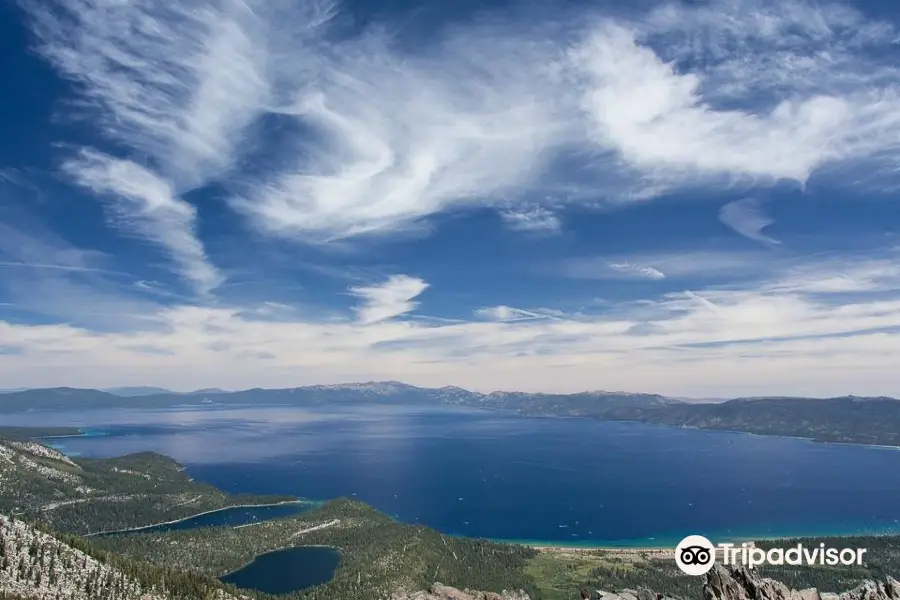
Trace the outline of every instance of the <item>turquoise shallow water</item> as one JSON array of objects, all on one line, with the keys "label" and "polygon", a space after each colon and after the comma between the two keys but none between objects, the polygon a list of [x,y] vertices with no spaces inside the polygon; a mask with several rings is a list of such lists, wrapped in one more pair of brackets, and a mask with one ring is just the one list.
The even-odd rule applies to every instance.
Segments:
[{"label": "turquoise shallow water", "polygon": [[900,454],[895,449],[814,443],[803,440],[575,419],[543,419],[477,411],[394,406],[307,410],[285,407],[257,407],[110,411],[9,415],[10,425],[38,424],[83,427],[108,434],[54,440],[68,452],[91,456],[110,456],[145,450],[161,451],[187,464],[190,475],[234,492],[276,493],[321,499],[343,496],[359,498],[405,522],[426,524],[450,534],[564,545],[613,546],[669,546],[688,534],[702,534],[715,541],[801,535],[880,533],[900,531],[900,510],[893,500],[900,492]]},{"label": "turquoise shallow water", "polygon": [[66,445],[66,441],[73,438],[87,438],[102,437],[110,434],[106,431],[87,428],[83,428],[80,433],[76,435],[48,436],[41,438],[45,444],[66,454],[74,457],[81,456],[81,452],[73,451]]}]

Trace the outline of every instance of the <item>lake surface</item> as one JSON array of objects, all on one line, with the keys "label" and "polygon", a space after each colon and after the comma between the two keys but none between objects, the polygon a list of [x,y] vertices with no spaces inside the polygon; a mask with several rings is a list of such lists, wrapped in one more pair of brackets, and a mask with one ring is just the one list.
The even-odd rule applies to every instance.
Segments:
[{"label": "lake surface", "polygon": [[333,548],[317,547],[297,547],[272,552],[258,556],[251,563],[240,569],[220,578],[223,582],[232,584],[240,588],[256,590],[272,594],[283,594],[303,589],[331,581],[340,560],[340,553]]},{"label": "lake surface", "polygon": [[97,538],[108,535],[114,535],[123,531],[149,533],[192,529],[200,527],[221,526],[241,526],[278,518],[296,515],[313,508],[318,504],[306,503],[286,503],[272,506],[250,506],[232,507],[205,513],[177,521],[145,527],[119,531],[114,531],[97,534]]},{"label": "lake surface", "polygon": [[233,492],[276,493],[319,499],[347,496],[363,500],[405,522],[427,524],[449,534],[576,545],[668,545],[693,532],[719,541],[766,536],[900,532],[900,451],[883,448],[815,443],[802,440],[577,419],[531,418],[468,409],[370,406],[353,408],[213,407],[158,410],[129,409],[4,415],[5,425],[72,426],[90,428],[92,436],[53,440],[66,452],[105,457],[146,450],[160,451],[184,463],[193,477]]}]

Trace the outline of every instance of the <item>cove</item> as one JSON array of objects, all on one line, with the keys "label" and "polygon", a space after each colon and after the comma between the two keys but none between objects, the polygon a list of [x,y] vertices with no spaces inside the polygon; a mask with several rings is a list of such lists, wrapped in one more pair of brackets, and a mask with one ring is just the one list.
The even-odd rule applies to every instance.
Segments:
[{"label": "cove", "polygon": [[131,529],[98,533],[93,535],[97,537],[102,537],[127,533],[155,533],[178,530],[187,530],[202,527],[225,526],[244,526],[283,517],[293,516],[319,506],[320,503],[309,501],[299,501],[265,505],[229,507],[200,514],[172,522]]},{"label": "cove", "polygon": [[253,590],[271,594],[283,594],[301,590],[317,585],[326,583],[332,579],[340,561],[340,552],[335,548],[318,546],[308,546],[283,549],[260,555],[247,565],[220,578],[222,582],[234,585],[239,588]]}]

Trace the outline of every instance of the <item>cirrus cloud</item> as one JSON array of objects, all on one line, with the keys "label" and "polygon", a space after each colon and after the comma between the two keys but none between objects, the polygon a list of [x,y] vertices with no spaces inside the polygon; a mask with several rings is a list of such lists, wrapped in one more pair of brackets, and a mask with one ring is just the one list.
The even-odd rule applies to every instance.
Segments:
[{"label": "cirrus cloud", "polygon": [[428,288],[428,284],[421,279],[404,275],[393,275],[380,285],[350,287],[350,293],[363,301],[363,305],[356,309],[360,324],[372,324],[411,312],[416,308],[417,304],[413,300],[420,295]]},{"label": "cirrus cloud", "polygon": [[764,213],[759,201],[751,198],[747,198],[729,203],[719,210],[719,217],[722,222],[739,234],[749,239],[768,245],[780,245],[779,241],[764,234],[762,230],[774,223],[774,220]]},{"label": "cirrus cloud", "polygon": [[[900,149],[900,71],[892,61],[898,29],[891,23],[869,19],[849,5],[818,6],[799,0],[783,2],[721,0],[700,6],[669,3],[628,19],[598,9],[562,11],[541,26],[526,17],[445,26],[419,48],[399,43],[382,23],[351,33],[341,25],[339,4],[305,0],[290,6],[228,0],[175,7],[159,0],[136,0],[110,8],[89,0],[22,0],[40,41],[38,49],[61,73],[74,80],[105,137],[127,153],[150,157],[150,167],[178,194],[216,182],[235,190],[229,204],[266,232],[318,243],[369,234],[387,234],[444,211],[478,205],[503,207],[512,227],[547,230],[559,225],[541,204],[556,191],[572,190],[572,169],[559,168],[577,158],[578,184],[566,201],[593,204],[650,197],[684,184],[765,183],[787,178],[803,183],[824,166],[881,162],[896,166]],[[765,80],[748,64],[750,59],[767,65]]]}]

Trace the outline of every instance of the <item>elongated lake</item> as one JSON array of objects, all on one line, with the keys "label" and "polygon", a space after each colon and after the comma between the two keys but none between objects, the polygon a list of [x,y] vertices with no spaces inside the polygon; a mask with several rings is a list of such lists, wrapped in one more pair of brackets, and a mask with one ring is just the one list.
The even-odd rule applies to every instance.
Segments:
[{"label": "elongated lake", "polygon": [[256,590],[272,594],[281,594],[304,589],[330,581],[340,561],[340,554],[336,549],[321,547],[297,547],[275,551],[258,556],[249,564],[240,569],[220,578],[224,582],[232,584],[240,588]]},{"label": "elongated lake", "polygon": [[[150,533],[191,529],[200,527],[223,526],[242,526],[282,517],[292,516],[314,508],[318,503],[297,502],[266,506],[238,506],[204,513],[191,517],[171,522],[139,528],[134,528],[124,531],[144,533]],[[111,531],[98,534],[102,536],[119,534],[123,531]]]}]

